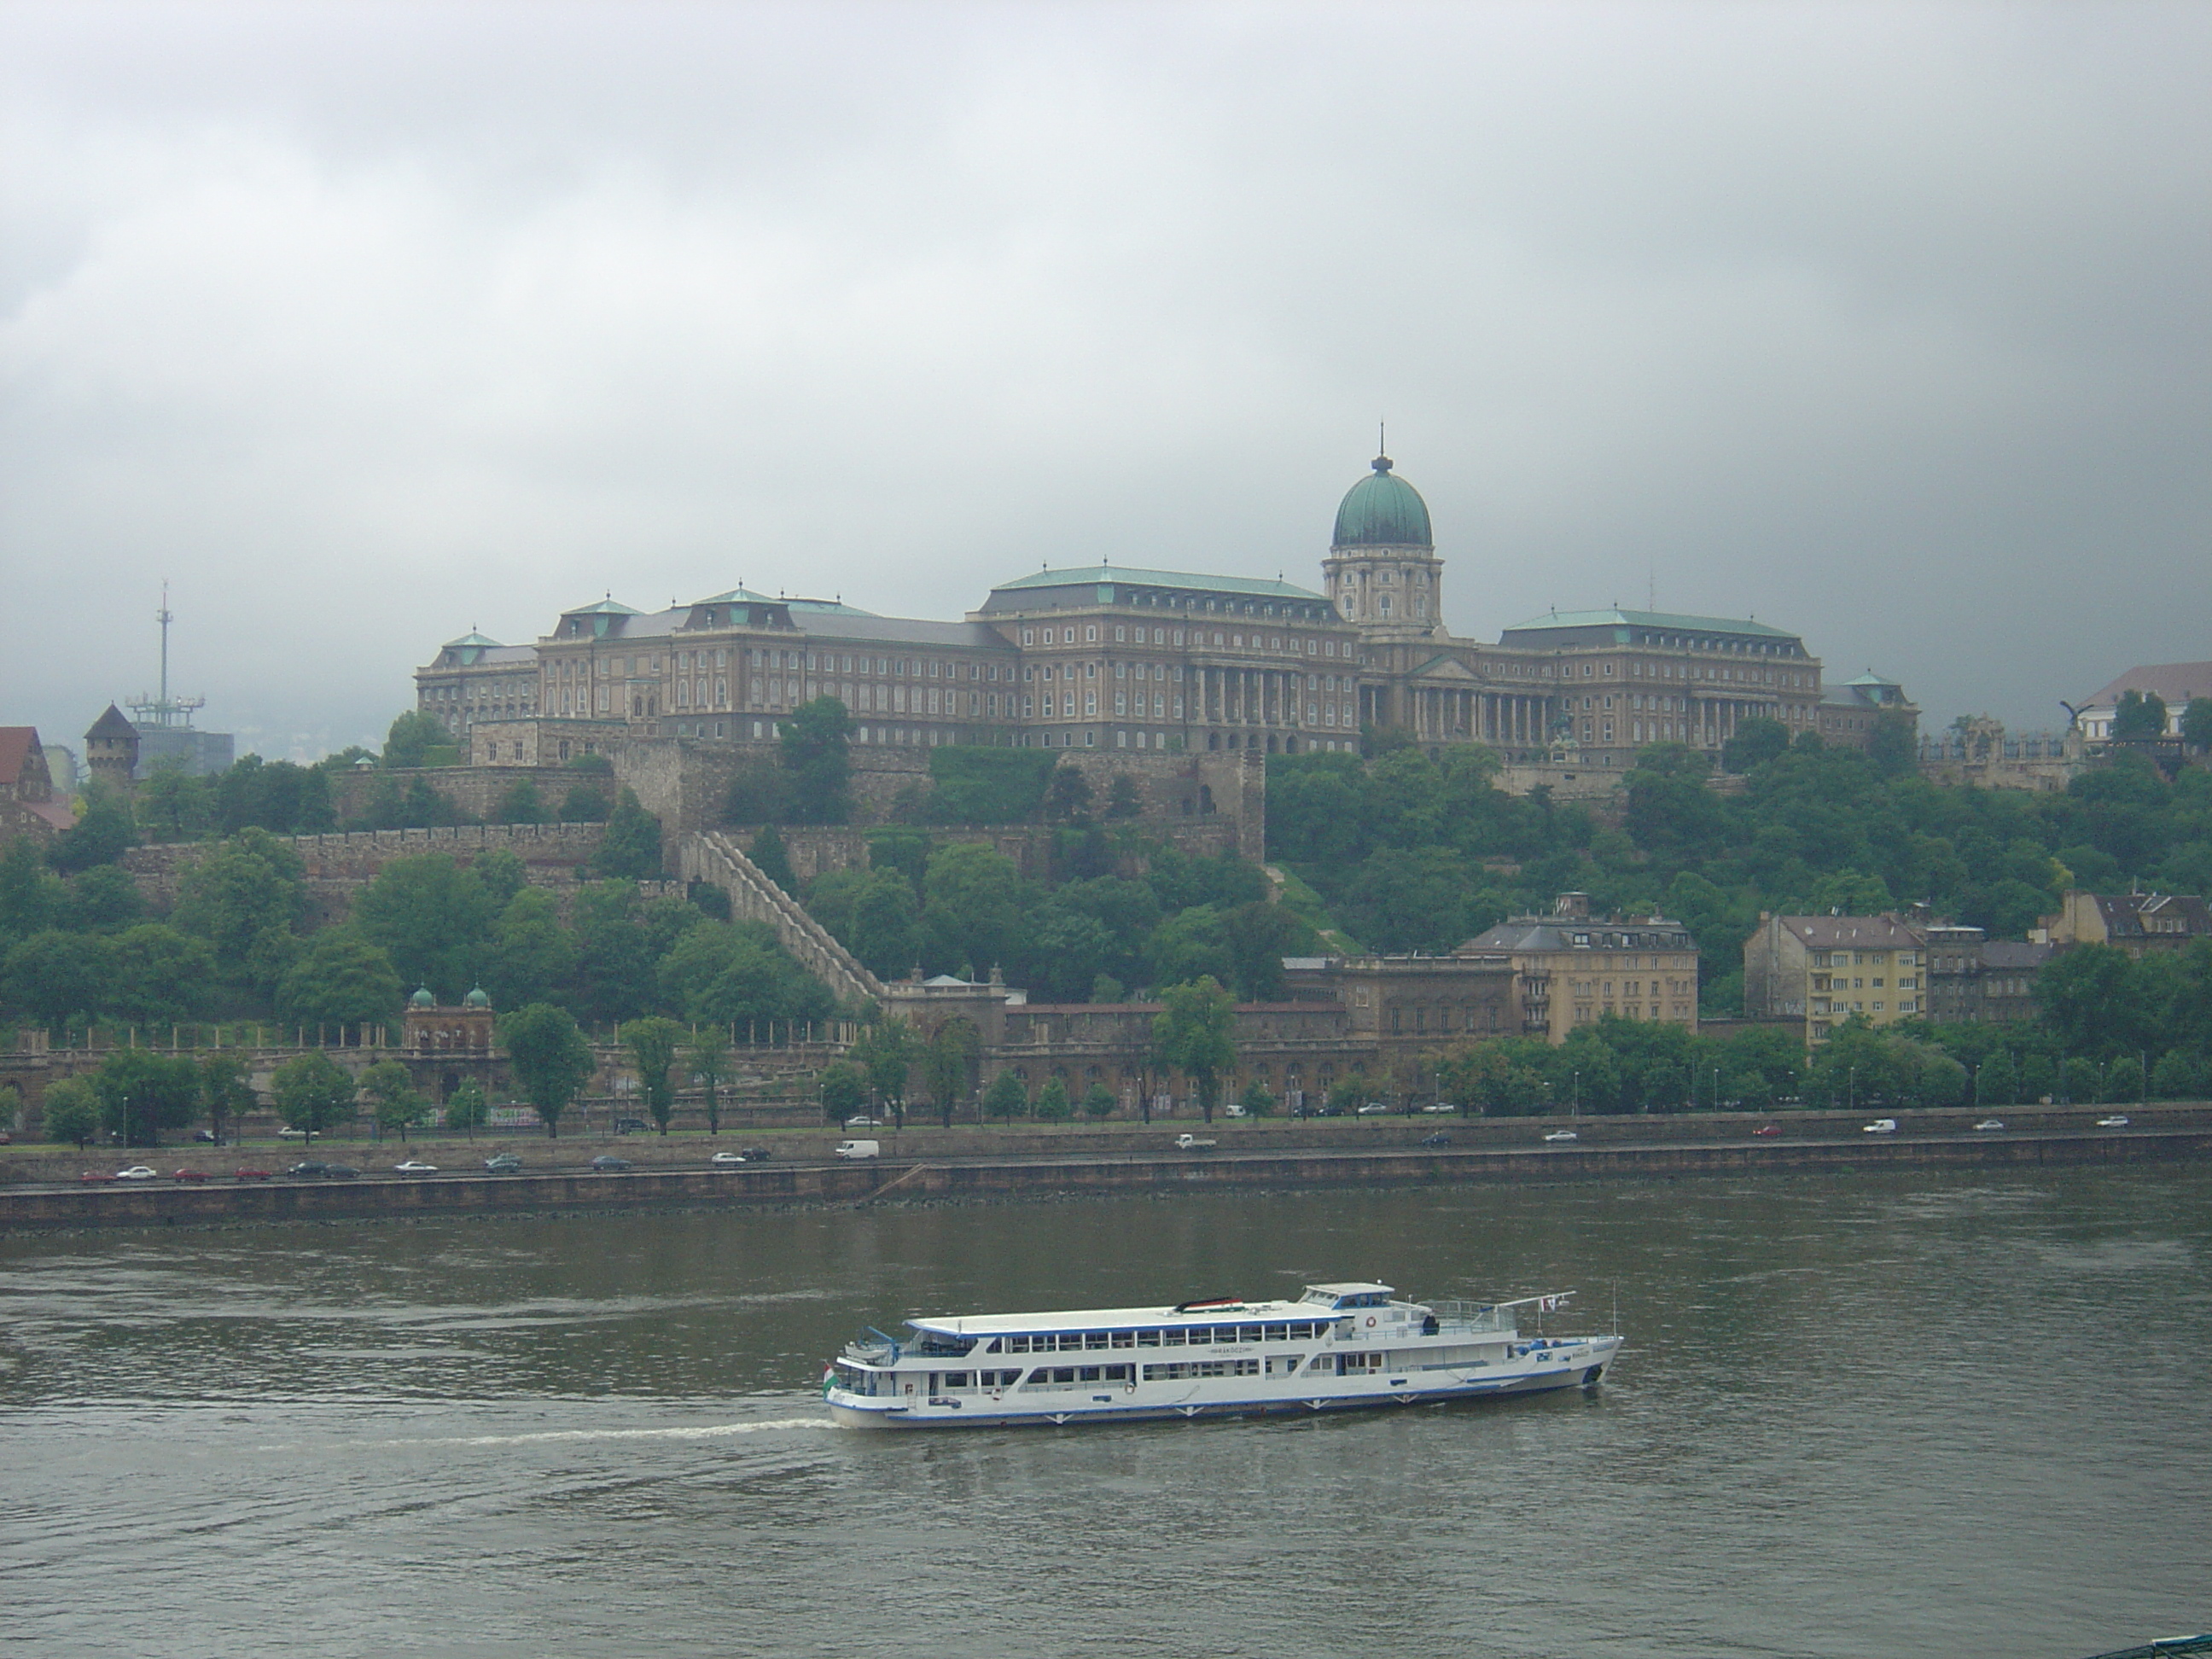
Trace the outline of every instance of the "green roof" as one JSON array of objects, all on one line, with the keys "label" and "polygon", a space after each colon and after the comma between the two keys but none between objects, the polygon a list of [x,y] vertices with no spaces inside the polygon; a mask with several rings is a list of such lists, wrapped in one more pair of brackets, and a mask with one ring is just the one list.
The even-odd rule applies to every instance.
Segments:
[{"label": "green roof", "polygon": [[1845,683],[1850,686],[1899,687],[1899,683],[1877,675],[1869,671]]},{"label": "green roof", "polygon": [[844,605],[841,600],[823,600],[810,599],[793,598],[786,602],[793,611],[821,615],[852,617],[872,617],[877,614]]},{"label": "green roof", "polygon": [[498,648],[501,643],[478,632],[471,632],[453,641],[447,642],[444,647],[448,649],[473,647]]},{"label": "green roof", "polygon": [[1101,565],[1056,570],[1048,568],[1031,575],[994,586],[993,592],[1104,584],[1169,587],[1329,603],[1325,595],[1280,580],[1194,574]]},{"label": "green roof", "polygon": [[1791,640],[1800,637],[1793,633],[1754,621],[1652,611],[1611,609],[1587,611],[1553,611],[1505,629],[1506,633],[1554,629],[1620,626]]},{"label": "green roof", "polygon": [[727,603],[761,603],[774,604],[782,602],[739,586],[728,591],[691,602],[694,605]]},{"label": "green roof", "polygon": [[1337,514],[1333,544],[1335,547],[1434,546],[1430,518],[1424,499],[1413,486],[1393,474],[1391,459],[1382,454],[1373,460],[1371,474],[1353,485],[1342,500]]},{"label": "green roof", "polygon": [[614,616],[635,616],[644,614],[608,597],[600,601],[562,611],[562,616],[574,616],[599,614]]}]

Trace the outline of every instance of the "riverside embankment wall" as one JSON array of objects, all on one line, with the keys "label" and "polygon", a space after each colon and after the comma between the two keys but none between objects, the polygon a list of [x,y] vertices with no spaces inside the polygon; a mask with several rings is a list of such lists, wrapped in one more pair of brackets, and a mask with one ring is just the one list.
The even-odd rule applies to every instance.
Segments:
[{"label": "riverside embankment wall", "polygon": [[154,1186],[0,1194],[0,1232],[62,1229],[444,1218],[653,1207],[701,1208],[926,1201],[1001,1201],[1054,1196],[1547,1182],[1730,1175],[1810,1175],[1892,1170],[2159,1164],[2212,1158],[2212,1129],[2188,1128],[1817,1141],[1297,1152],[1132,1153],[1117,1157],[763,1164],[713,1170],[650,1170],[211,1187]]}]

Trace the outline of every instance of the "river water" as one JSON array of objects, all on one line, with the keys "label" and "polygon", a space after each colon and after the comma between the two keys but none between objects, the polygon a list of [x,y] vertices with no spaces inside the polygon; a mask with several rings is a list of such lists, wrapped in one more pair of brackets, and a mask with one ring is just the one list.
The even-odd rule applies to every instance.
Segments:
[{"label": "river water", "polygon": [[[43,1656],[834,1654],[1127,1655],[1906,1655],[1958,1651],[2068,1659],[2212,1624],[2212,1170],[1951,1174],[1096,1201],[990,1207],[340,1225],[15,1239],[0,1244],[0,1411],[8,1500],[0,1513],[0,1643]],[[1294,1294],[1304,1279],[1374,1276],[1421,1295],[1508,1296],[1573,1286],[1601,1325],[1616,1295],[1627,1349],[1600,1393],[1296,1420],[872,1435],[825,1428],[815,1389],[822,1359],[858,1328],[915,1313],[1153,1304],[1206,1293]]]}]

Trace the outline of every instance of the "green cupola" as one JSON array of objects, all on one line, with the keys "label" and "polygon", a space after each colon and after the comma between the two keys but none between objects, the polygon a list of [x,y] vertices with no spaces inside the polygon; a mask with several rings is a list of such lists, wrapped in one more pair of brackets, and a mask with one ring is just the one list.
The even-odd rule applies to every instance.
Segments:
[{"label": "green cupola", "polygon": [[1388,455],[1377,455],[1370,475],[1354,484],[1343,498],[1336,516],[1334,542],[1335,548],[1434,547],[1428,508],[1418,490],[1392,472],[1393,462]]},{"label": "green cupola", "polygon": [[410,1006],[417,1008],[428,1008],[435,1006],[435,999],[426,985],[419,988],[409,999]]},{"label": "green cupola", "polygon": [[471,1009],[482,1009],[489,1007],[489,996],[478,985],[472,988],[464,1000],[464,1006]]}]

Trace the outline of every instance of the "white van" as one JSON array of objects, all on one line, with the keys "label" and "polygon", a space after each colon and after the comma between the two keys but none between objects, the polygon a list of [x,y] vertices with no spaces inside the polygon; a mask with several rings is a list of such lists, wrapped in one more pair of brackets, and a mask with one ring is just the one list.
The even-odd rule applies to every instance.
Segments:
[{"label": "white van", "polygon": [[880,1157],[880,1143],[874,1139],[847,1139],[840,1143],[836,1149],[836,1157],[844,1159],[872,1159]]}]

